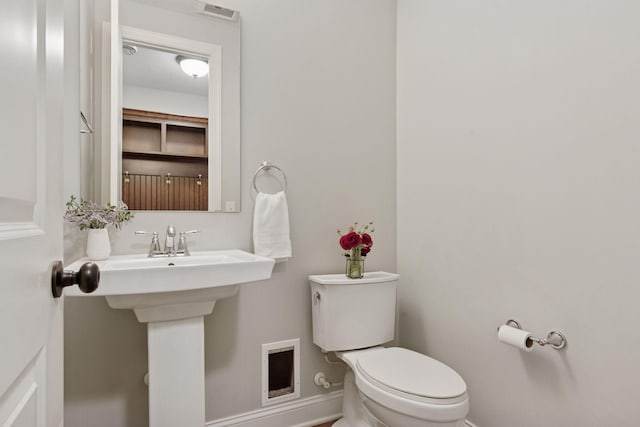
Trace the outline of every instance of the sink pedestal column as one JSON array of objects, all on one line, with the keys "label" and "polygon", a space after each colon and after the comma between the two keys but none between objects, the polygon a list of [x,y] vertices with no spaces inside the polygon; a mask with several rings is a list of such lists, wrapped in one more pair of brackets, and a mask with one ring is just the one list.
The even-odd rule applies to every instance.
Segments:
[{"label": "sink pedestal column", "polygon": [[186,319],[152,322],[148,322],[148,358],[149,380],[149,427],[203,427],[205,422],[204,322],[203,315]]}]

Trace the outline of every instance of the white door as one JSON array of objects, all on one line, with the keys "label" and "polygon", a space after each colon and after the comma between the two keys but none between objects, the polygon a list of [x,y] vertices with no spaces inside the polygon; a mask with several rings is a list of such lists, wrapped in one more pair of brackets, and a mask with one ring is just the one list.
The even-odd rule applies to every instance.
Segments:
[{"label": "white door", "polygon": [[64,204],[62,191],[63,95],[63,0],[0,0],[0,426],[26,426],[57,427],[62,425],[63,396],[62,329],[62,300],[53,298],[50,288],[52,262],[62,259],[62,219]]}]

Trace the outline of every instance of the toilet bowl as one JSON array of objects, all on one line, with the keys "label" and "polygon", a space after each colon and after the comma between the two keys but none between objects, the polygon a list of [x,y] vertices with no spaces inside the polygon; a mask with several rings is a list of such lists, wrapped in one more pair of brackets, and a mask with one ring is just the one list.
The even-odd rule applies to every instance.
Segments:
[{"label": "toilet bowl", "polygon": [[445,364],[420,353],[398,347],[385,348],[378,345],[392,340],[395,323],[395,292],[399,276],[391,273],[375,272],[366,274],[363,279],[353,280],[341,275],[309,276],[312,292],[314,343],[326,352],[333,351],[348,367],[344,382],[343,418],[335,423],[335,427],[462,427],[469,409],[469,401],[465,382],[459,374]]},{"label": "toilet bowl", "polygon": [[[354,405],[362,404],[366,410],[362,411],[365,419],[371,426],[408,427],[446,426],[455,427],[464,426],[464,419],[469,409],[469,404],[465,381],[453,369],[438,361],[416,352],[402,348],[394,347],[390,348],[376,347],[377,348],[345,352],[336,352],[337,356],[349,366],[357,391],[357,396],[351,396],[352,401],[348,403]],[[348,419],[338,426],[352,427]],[[354,391],[345,389],[345,393]]]}]

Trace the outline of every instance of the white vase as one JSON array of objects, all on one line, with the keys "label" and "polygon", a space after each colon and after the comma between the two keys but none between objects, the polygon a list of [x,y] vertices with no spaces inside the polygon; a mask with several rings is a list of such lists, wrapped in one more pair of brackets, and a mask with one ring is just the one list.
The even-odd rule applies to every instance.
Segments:
[{"label": "white vase", "polygon": [[108,231],[105,227],[105,229],[90,229],[88,234],[86,251],[88,258],[95,261],[104,260],[108,258],[111,252],[111,249]]}]

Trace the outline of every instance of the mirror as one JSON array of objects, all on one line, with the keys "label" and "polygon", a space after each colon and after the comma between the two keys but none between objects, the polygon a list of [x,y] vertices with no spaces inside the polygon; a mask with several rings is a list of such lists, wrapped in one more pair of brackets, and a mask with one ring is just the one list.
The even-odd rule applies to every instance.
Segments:
[{"label": "mirror", "polygon": [[120,160],[120,198],[133,210],[189,210],[204,211],[221,209],[215,183],[221,182],[221,165],[215,163],[220,154],[215,151],[221,142],[219,124],[221,73],[221,48],[217,45],[205,44],[164,36],[160,41],[157,35],[130,28],[123,28],[122,83],[122,116]]},{"label": "mirror", "polygon": [[[133,210],[240,212],[240,22],[212,19],[205,24],[220,26],[216,40],[195,40],[172,34],[161,33],[128,26],[120,26],[121,40],[111,37],[111,41],[118,40],[118,49],[111,48],[111,100],[110,147],[108,177],[102,176],[102,181],[108,181],[109,201],[123,200]],[[202,69],[200,75],[186,68],[186,64],[195,61]],[[164,27],[171,31],[171,25]]]}]

